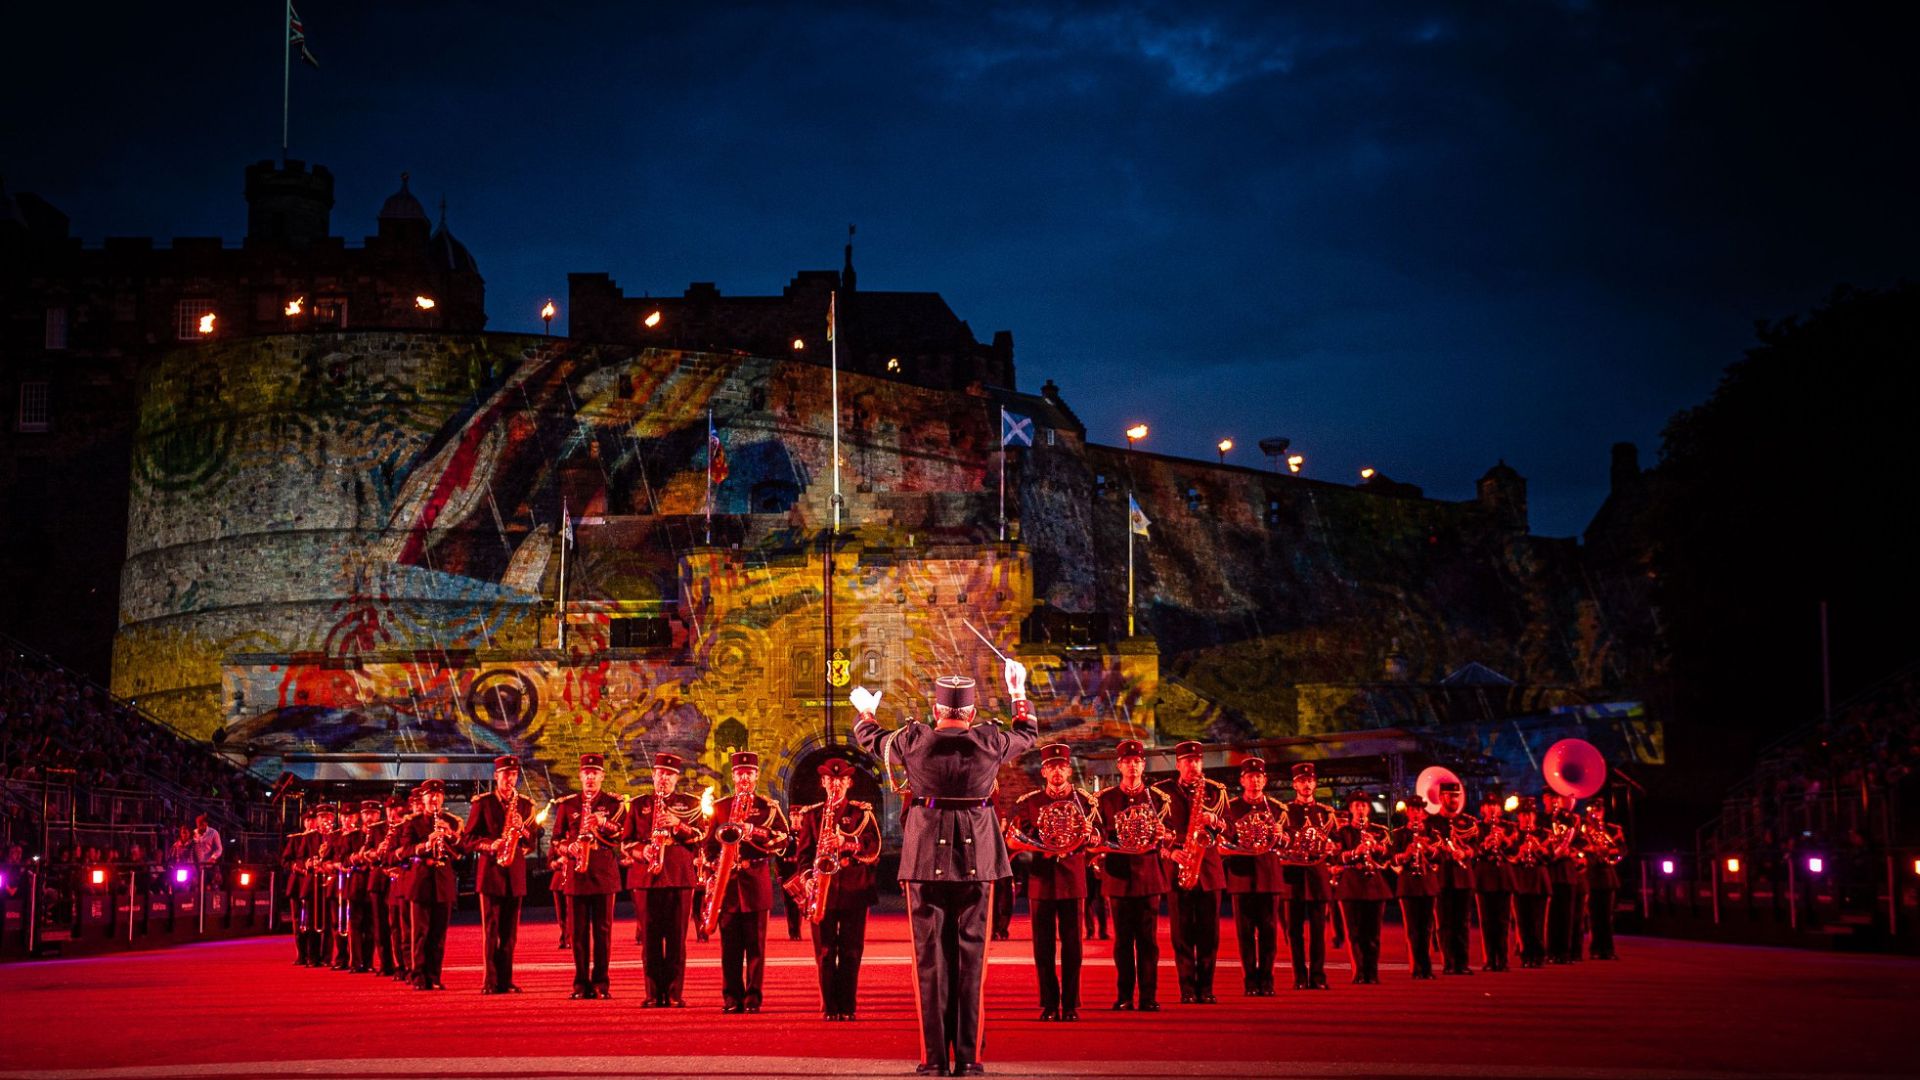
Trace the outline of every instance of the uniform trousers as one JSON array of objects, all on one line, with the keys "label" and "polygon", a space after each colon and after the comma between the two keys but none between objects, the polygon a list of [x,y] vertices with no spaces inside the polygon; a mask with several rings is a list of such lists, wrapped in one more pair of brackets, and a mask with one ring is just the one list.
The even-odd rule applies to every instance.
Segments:
[{"label": "uniform trousers", "polygon": [[1428,978],[1432,976],[1430,949],[1434,926],[1434,896],[1407,896],[1400,899],[1413,978]]},{"label": "uniform trousers", "polygon": [[1615,955],[1613,935],[1613,918],[1617,892],[1612,889],[1591,889],[1589,895],[1590,943],[1590,956],[1595,959],[1613,959]]},{"label": "uniform trousers", "polygon": [[1176,888],[1171,895],[1171,940],[1183,999],[1211,994],[1219,944],[1219,892],[1214,890],[1189,890]]},{"label": "uniform trousers", "polygon": [[868,909],[864,906],[837,909],[828,908],[819,922],[809,924],[814,948],[823,1012],[849,1016],[855,1013],[859,971],[863,955]]},{"label": "uniform trousers", "polygon": [[610,948],[614,909],[614,894],[569,895],[568,900],[570,919],[569,936],[575,970],[573,985],[574,991],[600,993],[610,989]]},{"label": "uniform trousers", "polygon": [[483,932],[483,957],[484,971],[483,988],[497,992],[507,992],[513,988],[513,965],[523,898],[515,896],[491,896],[483,894],[479,897]]},{"label": "uniform trousers", "polygon": [[719,925],[721,943],[724,1004],[756,1009],[761,1006],[766,936],[770,913],[765,910],[749,912],[732,912],[722,916]]},{"label": "uniform trousers", "polygon": [[1157,976],[1159,952],[1157,938],[1158,911],[1161,895],[1147,896],[1118,896],[1110,898],[1114,957],[1118,980],[1117,1001],[1127,1001],[1132,998],[1137,984],[1139,1005],[1157,1004]]},{"label": "uniform trousers", "polygon": [[910,881],[906,884],[917,979],[916,984],[923,1048],[923,1064],[949,1067],[955,1072],[978,1061],[984,1035],[982,1002],[993,888],[990,883],[955,883]]},{"label": "uniform trousers", "polygon": [[1446,973],[1470,971],[1470,913],[1474,895],[1469,888],[1444,887],[1437,899],[1437,912],[1440,942]]},{"label": "uniform trousers", "polygon": [[1345,919],[1349,946],[1354,965],[1355,980],[1378,981],[1384,900],[1342,900],[1341,905]]},{"label": "uniform trousers", "polygon": [[1485,964],[1488,969],[1496,971],[1507,969],[1509,962],[1510,919],[1512,894],[1506,891],[1478,892],[1479,909]]},{"label": "uniform trousers", "polygon": [[1544,894],[1515,893],[1513,899],[1520,942],[1520,958],[1523,966],[1537,966],[1545,962],[1546,952],[1546,916],[1549,897]]},{"label": "uniform trousers", "polygon": [[1303,984],[1317,985],[1325,983],[1325,937],[1328,901],[1288,899],[1286,903],[1289,943],[1296,986]]},{"label": "uniform trousers", "polygon": [[[1081,898],[1041,899],[1029,896],[1033,951],[1039,983],[1040,1003],[1043,1010],[1077,1009],[1080,1004],[1080,975],[1082,964],[1081,926]],[[1056,969],[1056,941],[1058,962]]]},{"label": "uniform trousers", "polygon": [[648,999],[661,1002],[670,1002],[682,999],[686,961],[686,936],[692,910],[692,889],[681,887],[641,889],[645,909],[642,921],[644,930],[643,963]]},{"label": "uniform trousers", "polygon": [[1251,892],[1235,894],[1233,898],[1234,918],[1240,961],[1243,972],[1243,991],[1247,993],[1265,993],[1273,990],[1273,971],[1277,953],[1278,896],[1273,893]]},{"label": "uniform trousers", "polygon": [[415,986],[429,988],[441,984],[446,936],[453,906],[452,902],[414,900],[411,904],[413,931],[413,951],[412,978]]}]

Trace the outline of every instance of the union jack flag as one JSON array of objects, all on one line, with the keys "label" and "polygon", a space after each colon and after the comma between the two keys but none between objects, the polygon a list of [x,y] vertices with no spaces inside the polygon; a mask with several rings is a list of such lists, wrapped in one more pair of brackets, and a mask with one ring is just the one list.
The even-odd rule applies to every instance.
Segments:
[{"label": "union jack flag", "polygon": [[320,65],[306,45],[303,21],[290,2],[287,10],[288,46],[298,46],[301,60],[317,69]]}]

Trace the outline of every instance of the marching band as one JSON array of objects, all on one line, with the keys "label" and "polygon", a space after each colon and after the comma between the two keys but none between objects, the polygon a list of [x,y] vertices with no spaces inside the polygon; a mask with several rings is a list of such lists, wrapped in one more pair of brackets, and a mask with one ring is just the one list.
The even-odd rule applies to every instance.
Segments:
[{"label": "marching band", "polygon": [[[1472,975],[1470,925],[1478,921],[1481,972],[1506,972],[1514,944],[1521,969],[1577,961],[1590,933],[1590,959],[1616,959],[1612,922],[1626,840],[1599,800],[1575,807],[1598,792],[1605,770],[1590,747],[1573,748],[1586,775],[1549,770],[1539,798],[1486,791],[1470,815],[1463,783],[1444,768],[1429,769],[1393,809],[1405,815],[1397,829],[1374,820],[1391,793],[1350,792],[1341,811],[1319,801],[1315,764],[1292,764],[1290,800],[1267,794],[1268,762],[1253,754],[1239,756],[1237,793],[1205,775],[1199,743],[1176,746],[1177,776],[1148,785],[1144,744],[1129,738],[1116,747],[1117,783],[1092,793],[1075,784],[1073,747],[1058,742],[1037,747],[1042,785],[1011,800],[1004,822],[977,792],[951,797],[909,792],[907,805],[969,816],[984,811],[993,829],[975,834],[967,821],[929,836],[954,848],[953,874],[976,877],[998,847],[1031,857],[1027,891],[1042,1021],[1079,1019],[1083,939],[1092,937],[1090,893],[1110,905],[1118,1010],[1158,1011],[1158,921],[1165,899],[1183,1004],[1213,1004],[1222,891],[1230,898],[1244,996],[1272,996],[1280,921],[1284,920],[1296,990],[1325,990],[1328,920],[1345,936],[1354,985],[1380,982],[1383,909],[1397,899],[1414,980],[1432,979],[1435,950],[1444,975]],[[851,1021],[882,842],[878,808],[849,796],[856,769],[841,757],[818,766],[823,799],[790,810],[760,792],[758,755],[737,751],[729,757],[733,794],[704,800],[679,789],[686,762],[670,752],[654,755],[651,793],[622,799],[602,790],[604,758],[580,756],[581,790],[541,809],[519,790],[520,761],[497,758],[491,788],[474,797],[465,823],[444,811],[444,782],[429,778],[406,799],[309,807],[281,850],[298,964],[388,975],[422,990],[439,990],[447,929],[456,896],[455,858],[474,854],[484,942],[483,994],[518,993],[512,969],[529,863],[553,813],[550,859],[563,943],[575,956],[574,999],[608,998],[613,900],[624,884],[635,895],[646,974],[642,1008],[682,1008],[689,928],[721,938],[724,1013],[760,1011],[766,931],[776,887],[812,932],[823,1019]],[[965,733],[972,686],[948,687],[943,725]],[[951,1030],[940,1039],[957,1072],[969,1055]],[[949,865],[936,857],[913,880],[939,884]],[[859,734],[882,753],[898,752],[875,724]],[[797,869],[783,881],[773,872],[778,858]],[[976,1020],[962,1028],[977,1048]]]}]

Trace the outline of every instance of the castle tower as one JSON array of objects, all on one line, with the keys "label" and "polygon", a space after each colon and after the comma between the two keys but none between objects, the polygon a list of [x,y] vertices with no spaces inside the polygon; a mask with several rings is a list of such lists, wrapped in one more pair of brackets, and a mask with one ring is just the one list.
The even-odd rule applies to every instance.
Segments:
[{"label": "castle tower", "polygon": [[1502,459],[1477,481],[1477,501],[1497,523],[1512,531],[1524,534],[1528,531],[1526,480]]},{"label": "castle tower", "polygon": [[324,166],[316,165],[308,172],[303,161],[287,160],[283,166],[264,159],[246,168],[245,195],[248,205],[247,245],[268,244],[303,246],[329,236],[329,220],[334,201],[332,175]]}]

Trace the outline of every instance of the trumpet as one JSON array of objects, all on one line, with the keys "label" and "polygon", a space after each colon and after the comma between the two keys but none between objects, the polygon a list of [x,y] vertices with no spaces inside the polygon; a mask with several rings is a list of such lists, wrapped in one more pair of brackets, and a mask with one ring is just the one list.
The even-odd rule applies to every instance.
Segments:
[{"label": "trumpet", "polygon": [[1521,834],[1521,841],[1513,853],[1512,860],[1515,865],[1529,869],[1537,867],[1549,854],[1545,845],[1541,843],[1537,834],[1531,830],[1524,830]]},{"label": "trumpet", "polygon": [[428,858],[435,862],[446,862],[452,859],[453,828],[446,817],[436,814],[433,819],[433,831],[426,843]]},{"label": "trumpet", "polygon": [[1589,857],[1599,859],[1604,865],[1611,866],[1617,865],[1624,857],[1620,844],[1610,828],[1585,825],[1582,828],[1583,838],[1589,851]]}]

